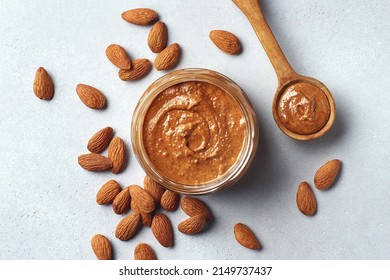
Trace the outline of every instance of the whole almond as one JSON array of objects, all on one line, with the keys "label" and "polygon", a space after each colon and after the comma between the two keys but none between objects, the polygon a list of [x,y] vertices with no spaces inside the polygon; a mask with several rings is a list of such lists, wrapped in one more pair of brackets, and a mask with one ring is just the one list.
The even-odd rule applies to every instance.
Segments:
[{"label": "whole almond", "polygon": [[108,146],[112,138],[113,134],[113,129],[110,127],[105,127],[94,134],[89,140],[87,146],[87,148],[90,152],[95,153],[100,153],[104,151]]},{"label": "whole almond", "polygon": [[99,205],[108,204],[112,203],[117,195],[121,192],[121,186],[114,180],[109,180],[101,187],[96,196],[96,200]]},{"label": "whole almond", "polygon": [[327,162],[319,168],[315,174],[314,179],[314,183],[317,189],[324,190],[329,188],[334,182],[338,175],[340,168],[341,164],[340,160],[336,159],[334,159]]},{"label": "whole almond", "polygon": [[128,54],[124,48],[116,44],[111,44],[106,48],[106,52],[105,52],[108,59],[116,66],[121,69],[130,69],[131,67],[131,62],[130,58]]},{"label": "whole almond", "polygon": [[197,234],[203,230],[206,220],[204,215],[196,215],[185,220],[178,224],[178,230],[183,233],[189,235],[193,235]]},{"label": "whole almond", "polygon": [[121,80],[125,81],[129,81],[136,80],[141,78],[150,72],[151,68],[151,62],[147,59],[136,59],[132,61],[132,68],[129,70],[125,70],[123,69],[119,70],[118,75]]},{"label": "whole almond", "polygon": [[125,162],[126,156],[126,149],[124,141],[119,137],[114,137],[111,141],[108,148],[108,157],[112,162],[112,173],[116,174],[122,171]]},{"label": "whole almond", "polygon": [[209,209],[204,202],[196,198],[188,196],[184,196],[186,197],[182,198],[180,204],[183,211],[188,215],[192,217],[193,216],[200,215],[200,214],[205,216],[207,222],[208,221],[212,220],[212,215]]},{"label": "whole almond", "polygon": [[113,201],[113,209],[114,213],[118,214],[122,214],[127,212],[130,208],[131,202],[131,197],[128,188],[125,188],[117,195]]},{"label": "whole almond", "polygon": [[99,154],[91,153],[89,154],[84,154],[79,156],[78,158],[78,162],[81,167],[89,171],[106,171],[111,169],[112,167],[112,163],[110,159]]},{"label": "whole almond", "polygon": [[151,224],[153,216],[153,212],[149,213],[143,212],[140,208],[135,202],[132,198],[130,205],[131,205],[131,210],[136,213],[139,213],[140,215],[141,222],[144,226],[149,227],[151,227]]},{"label": "whole almond", "polygon": [[156,256],[153,250],[148,244],[144,243],[140,243],[135,247],[134,252],[134,259],[137,260],[157,260]]},{"label": "whole almond", "polygon": [[162,208],[167,211],[174,211],[178,208],[180,201],[180,195],[172,191],[167,189],[164,193],[161,198],[161,202],[160,203]]},{"label": "whole almond", "polygon": [[115,232],[115,236],[119,239],[123,241],[128,240],[135,236],[137,232],[139,225],[140,219],[140,215],[137,213],[131,213],[122,219],[117,226]]},{"label": "whole almond", "polygon": [[158,18],[158,16],[157,12],[149,8],[135,8],[137,9],[128,10],[122,13],[122,18],[126,21],[133,24],[140,25],[150,25],[154,23]]},{"label": "whole almond", "polygon": [[226,53],[231,54],[237,54],[241,52],[241,44],[238,38],[232,33],[227,31],[221,30],[214,30],[210,32],[209,36],[212,42],[221,50]]},{"label": "whole almond", "polygon": [[39,98],[43,100],[50,100],[53,98],[54,92],[54,86],[51,77],[43,67],[39,67],[36,72],[33,84],[33,90],[35,95]]},{"label": "whole almond", "polygon": [[99,260],[111,260],[112,258],[112,248],[111,243],[108,238],[100,234],[97,234],[91,238],[91,246],[96,256]]},{"label": "whole almond", "polygon": [[165,48],[165,49],[158,54],[154,61],[154,65],[155,69],[159,71],[162,70],[167,70],[172,68],[176,66],[180,58],[181,52],[180,44],[174,43]]},{"label": "whole almond", "polygon": [[95,109],[101,109],[105,107],[106,103],[106,99],[103,93],[97,89],[91,86],[83,84],[78,84],[76,88],[76,91],[79,97],[84,104],[90,108]]},{"label": "whole almond", "polygon": [[153,53],[158,53],[162,51],[166,47],[168,39],[168,33],[167,28],[164,22],[160,21],[158,21],[158,22],[154,24],[149,33],[147,41],[149,47]]},{"label": "whole almond", "polygon": [[132,185],[128,187],[132,201],[135,203],[139,210],[140,211],[147,213],[151,213],[155,208],[155,203],[153,198],[148,192],[137,185]]},{"label": "whole almond", "polygon": [[311,187],[310,186],[307,182],[301,182],[298,187],[296,198],[297,207],[304,215],[311,216],[315,214],[317,208],[317,204],[315,195]]},{"label": "whole almond", "polygon": [[153,218],[151,228],[153,234],[160,244],[165,247],[172,247],[173,245],[173,232],[172,225],[169,219],[165,214],[161,213],[157,213]]},{"label": "whole almond", "polygon": [[235,238],[241,245],[245,247],[253,250],[257,250],[261,248],[261,244],[260,243],[252,231],[249,227],[241,223],[237,223],[234,227],[234,232]]},{"label": "whole almond", "polygon": [[155,204],[157,207],[160,203],[161,198],[165,190],[165,188],[158,183],[156,182],[147,175],[144,178],[144,189],[151,194],[155,202]]}]

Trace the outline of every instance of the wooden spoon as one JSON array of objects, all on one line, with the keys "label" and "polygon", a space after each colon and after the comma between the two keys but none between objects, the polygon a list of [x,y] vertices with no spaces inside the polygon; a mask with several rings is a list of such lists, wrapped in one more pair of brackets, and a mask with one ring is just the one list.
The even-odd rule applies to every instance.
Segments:
[{"label": "wooden spoon", "polygon": [[287,135],[292,138],[300,140],[310,140],[318,138],[324,135],[330,128],[334,121],[336,113],[335,102],[330,92],[324,84],[313,78],[300,75],[295,72],[288,62],[270,28],[261,10],[258,0],[232,0],[248,19],[267,54],[275,70],[278,80],[278,86],[273,101],[273,114],[275,121],[280,129]]}]

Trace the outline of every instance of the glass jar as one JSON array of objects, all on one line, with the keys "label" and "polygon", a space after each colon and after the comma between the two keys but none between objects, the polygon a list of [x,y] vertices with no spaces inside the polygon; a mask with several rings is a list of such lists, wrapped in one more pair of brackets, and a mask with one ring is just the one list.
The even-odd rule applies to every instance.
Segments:
[{"label": "glass jar", "polygon": [[[133,149],[137,159],[143,169],[148,176],[165,187],[175,192],[191,195],[196,195],[212,193],[230,186],[239,180],[247,170],[256,152],[258,144],[258,123],[254,109],[246,95],[240,87],[227,77],[217,72],[206,69],[191,68],[178,70],[169,73],[155,81],[149,86],[141,97],[135,109],[132,120],[131,137]],[[204,82],[218,87],[226,92],[237,104],[241,110],[246,126],[241,150],[232,166],[223,174],[212,180],[196,184],[185,184],[176,182],[170,179],[154,166],[146,151],[144,143],[144,121],[149,108],[156,97],[165,90],[175,85],[193,81]]]}]

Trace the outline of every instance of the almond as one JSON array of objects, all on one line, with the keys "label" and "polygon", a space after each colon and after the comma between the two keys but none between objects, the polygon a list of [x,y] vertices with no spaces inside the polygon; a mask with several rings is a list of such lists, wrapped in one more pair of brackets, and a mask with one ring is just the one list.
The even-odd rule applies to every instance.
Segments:
[{"label": "almond", "polygon": [[312,189],[308,183],[306,182],[301,182],[298,187],[296,198],[297,207],[304,215],[311,216],[316,212],[317,206],[316,198],[314,193]]},{"label": "almond", "polygon": [[163,194],[165,190],[165,188],[158,183],[156,182],[147,175],[146,175],[144,179],[144,189],[151,194],[155,202],[156,206],[160,204],[160,201]]},{"label": "almond", "polygon": [[327,162],[319,168],[315,174],[314,179],[314,183],[315,185],[318,189],[323,190],[328,189],[334,182],[338,175],[341,165],[341,163],[339,159],[334,159]]},{"label": "almond", "polygon": [[149,47],[153,53],[158,53],[162,51],[166,47],[168,39],[168,33],[167,28],[164,22],[160,21],[156,22],[158,23],[155,23],[151,30],[150,30],[147,41]]},{"label": "almond", "polygon": [[139,186],[137,185],[132,185],[128,187],[132,201],[136,204],[140,211],[147,213],[151,213],[155,208],[155,203],[152,196],[146,191]]},{"label": "almond", "polygon": [[261,248],[261,244],[260,243],[254,234],[249,227],[241,223],[237,223],[234,227],[234,231],[235,239],[243,246],[250,249],[256,250]]},{"label": "almond", "polygon": [[39,98],[43,100],[50,100],[53,98],[54,92],[54,86],[51,78],[47,72],[43,67],[39,67],[36,72],[33,85],[33,90],[35,95]]},{"label": "almond", "polygon": [[151,228],[153,234],[160,244],[165,247],[172,247],[173,245],[173,232],[172,225],[169,219],[165,214],[161,213],[157,213],[153,218]]},{"label": "almond", "polygon": [[91,86],[83,84],[78,84],[76,88],[76,91],[79,97],[84,104],[90,108],[95,109],[101,109],[105,107],[106,103],[106,99],[103,93],[97,89]]},{"label": "almond", "polygon": [[234,34],[227,31],[221,30],[214,30],[210,32],[209,36],[212,42],[221,50],[226,53],[231,54],[237,54],[241,52],[241,44],[239,40]]},{"label": "almond", "polygon": [[122,214],[127,212],[130,208],[131,202],[131,197],[128,188],[125,188],[117,195],[113,201],[113,209],[114,213],[118,214]]},{"label": "almond", "polygon": [[108,146],[112,138],[113,134],[113,129],[110,127],[105,127],[94,134],[89,140],[87,146],[87,148],[90,152],[95,153],[100,153],[104,151]]},{"label": "almond", "polygon": [[150,25],[154,23],[158,18],[158,16],[157,12],[149,8],[135,8],[137,9],[128,10],[122,13],[122,18],[126,21],[133,24],[140,25]]},{"label": "almond", "polygon": [[161,202],[160,203],[162,208],[167,211],[174,211],[178,208],[180,201],[180,195],[174,192],[167,189],[164,193],[161,198]]},{"label": "almond", "polygon": [[184,221],[180,222],[178,226],[178,230],[183,233],[189,235],[193,235],[197,234],[203,230],[206,220],[204,215],[200,214],[202,215],[197,215],[189,218]]},{"label": "almond", "polygon": [[110,44],[106,49],[106,55],[107,57],[110,61],[112,63],[117,67],[121,69],[130,69],[131,67],[131,62],[130,58],[128,54],[124,48],[116,44]]},{"label": "almond", "polygon": [[153,212],[149,213],[143,212],[140,208],[136,203],[134,199],[132,199],[130,205],[131,205],[131,209],[133,212],[138,213],[140,214],[141,222],[144,226],[149,227],[151,227],[151,224],[153,216]]},{"label": "almond", "polygon": [[156,256],[153,250],[148,244],[144,243],[140,243],[135,247],[134,252],[134,259],[137,260],[157,260]]},{"label": "almond", "polygon": [[96,200],[99,205],[108,204],[112,203],[117,195],[121,192],[121,186],[114,180],[109,180],[101,187],[96,196]]},{"label": "almond", "polygon": [[79,156],[78,158],[78,162],[81,167],[89,171],[106,171],[111,169],[112,167],[112,163],[110,159],[101,155],[93,153],[89,153],[91,154],[84,154]]},{"label": "almond", "polygon": [[110,241],[104,236],[100,234],[97,234],[91,238],[91,246],[96,256],[99,260],[111,260],[112,258],[112,247]]},{"label": "almond", "polygon": [[188,196],[184,196],[186,197],[182,198],[180,204],[183,211],[188,215],[192,217],[193,216],[200,215],[200,214],[205,216],[207,222],[208,221],[212,220],[212,215],[208,207],[200,200],[196,198]]},{"label": "almond", "polygon": [[134,59],[132,63],[132,68],[129,70],[125,70],[123,69],[119,70],[118,75],[121,80],[125,81],[129,81],[136,80],[141,78],[150,72],[151,68],[151,62],[147,59]]},{"label": "almond", "polygon": [[115,232],[115,236],[119,239],[123,241],[128,240],[135,236],[137,232],[140,220],[140,215],[137,213],[131,213],[122,219],[117,226]]},{"label": "almond", "polygon": [[112,173],[116,174],[120,172],[123,168],[125,162],[126,156],[126,148],[123,140],[119,137],[114,137],[111,141],[108,148],[108,157],[112,162]]},{"label": "almond", "polygon": [[181,49],[179,44],[175,43],[170,45],[158,54],[154,61],[154,65],[155,69],[159,71],[162,70],[167,70],[172,68],[176,66],[179,60],[181,53]]}]

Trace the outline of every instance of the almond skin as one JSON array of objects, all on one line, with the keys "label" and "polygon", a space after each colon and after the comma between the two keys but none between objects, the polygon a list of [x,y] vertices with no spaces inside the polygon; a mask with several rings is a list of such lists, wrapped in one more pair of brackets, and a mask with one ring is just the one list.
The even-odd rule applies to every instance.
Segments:
[{"label": "almond skin", "polygon": [[114,180],[109,180],[101,187],[96,196],[96,200],[99,205],[108,204],[112,203],[117,195],[122,191],[121,186]]},{"label": "almond skin", "polygon": [[132,185],[128,187],[132,201],[134,202],[141,212],[150,213],[155,209],[155,203],[153,197],[146,191],[139,186],[137,185]]},{"label": "almond skin", "polygon": [[50,100],[53,98],[54,92],[54,86],[51,77],[43,67],[39,67],[36,72],[33,85],[33,89],[34,93],[39,99],[46,100]]},{"label": "almond skin", "polygon": [[178,226],[178,230],[183,233],[189,235],[194,235],[199,233],[203,230],[206,220],[204,215],[198,215],[191,217],[181,222]]},{"label": "almond skin", "polygon": [[254,234],[249,227],[241,223],[237,223],[234,227],[234,232],[235,238],[241,245],[245,247],[253,250],[257,250],[261,248],[261,244],[260,243]]},{"label": "almond skin", "polygon": [[158,53],[165,49],[168,39],[168,31],[166,26],[164,22],[160,21],[158,21],[158,22],[154,24],[149,33],[148,36],[147,42],[150,49],[153,53]]},{"label": "almond skin", "polygon": [[160,203],[162,208],[167,211],[173,211],[177,210],[178,207],[180,202],[180,195],[171,191],[167,189],[164,193],[161,198],[161,202]]},{"label": "almond skin", "polygon": [[122,171],[125,162],[126,156],[126,149],[124,141],[119,137],[114,137],[111,141],[108,148],[108,157],[112,162],[112,173],[116,174]]},{"label": "almond skin", "polygon": [[154,23],[158,18],[158,16],[157,12],[149,8],[138,8],[134,9],[128,10],[124,12],[121,15],[123,19],[124,20],[130,23],[138,25],[150,25]]},{"label": "almond skin", "polygon": [[196,198],[188,196],[185,196],[185,197],[181,199],[180,205],[182,209],[185,213],[191,217],[193,216],[200,215],[200,214],[205,216],[207,222],[212,220],[212,215],[209,209],[204,202]]},{"label": "almond skin", "polygon": [[158,183],[156,182],[147,175],[144,178],[144,189],[151,194],[155,202],[155,203],[157,207],[160,203],[161,198],[165,190],[165,188]]},{"label": "almond skin", "polygon": [[130,239],[136,235],[139,225],[140,219],[140,215],[137,213],[132,213],[123,218],[119,223],[116,228],[115,232],[115,236],[119,239],[123,241],[129,240]]},{"label": "almond skin", "polygon": [[157,213],[153,218],[151,228],[153,234],[160,244],[165,247],[172,247],[173,245],[173,232],[172,225],[169,219],[165,214],[161,213]]},{"label": "almond skin", "polygon": [[180,58],[181,52],[180,44],[174,43],[165,48],[165,49],[158,54],[154,61],[154,68],[159,71],[164,70],[168,70],[176,66]]},{"label": "almond skin", "polygon": [[92,153],[88,154],[84,154],[79,156],[78,158],[78,162],[80,166],[86,170],[91,171],[106,171],[111,169],[112,167],[112,163],[110,159],[101,155]]},{"label": "almond skin", "polygon": [[132,63],[132,68],[129,70],[125,70],[123,69],[119,70],[118,75],[121,80],[126,81],[131,81],[139,79],[143,77],[149,73],[151,69],[151,62],[147,59],[134,59]]},{"label": "almond skin", "polygon": [[119,215],[127,212],[130,208],[131,203],[131,199],[130,194],[128,188],[125,188],[117,195],[113,201],[113,212]]},{"label": "almond skin", "polygon": [[137,260],[157,260],[156,256],[153,250],[148,244],[144,243],[140,243],[135,247],[134,252],[134,259]]},{"label": "almond skin", "polygon": [[130,58],[128,54],[124,48],[116,44],[110,44],[106,49],[106,55],[112,64],[121,69],[130,69],[131,67],[131,62]]},{"label": "almond skin", "polygon": [[89,140],[87,145],[87,149],[92,153],[100,153],[104,151],[108,146],[113,136],[113,129],[110,127],[105,127],[94,134]]},{"label": "almond skin", "polygon": [[112,258],[112,249],[111,242],[104,236],[100,234],[97,234],[91,238],[91,246],[96,256],[99,260],[111,260]]},{"label": "almond skin", "polygon": [[321,190],[325,190],[332,186],[339,173],[339,172],[341,165],[341,161],[337,159],[334,159],[327,162],[319,168],[315,174],[314,179],[314,183],[317,189]]},{"label": "almond skin", "polygon": [[235,54],[239,54],[241,51],[241,44],[238,38],[232,33],[227,31],[221,30],[214,30],[210,32],[209,36],[212,42],[221,50],[226,53],[234,55]]},{"label": "almond skin", "polygon": [[79,97],[84,104],[88,107],[94,109],[101,109],[105,107],[106,103],[106,99],[103,93],[97,89],[91,86],[83,84],[78,84],[76,88],[76,91]]},{"label": "almond skin", "polygon": [[311,187],[310,186],[307,182],[301,182],[298,187],[296,198],[297,207],[304,215],[311,216],[315,214],[317,208],[317,204],[315,195]]}]

